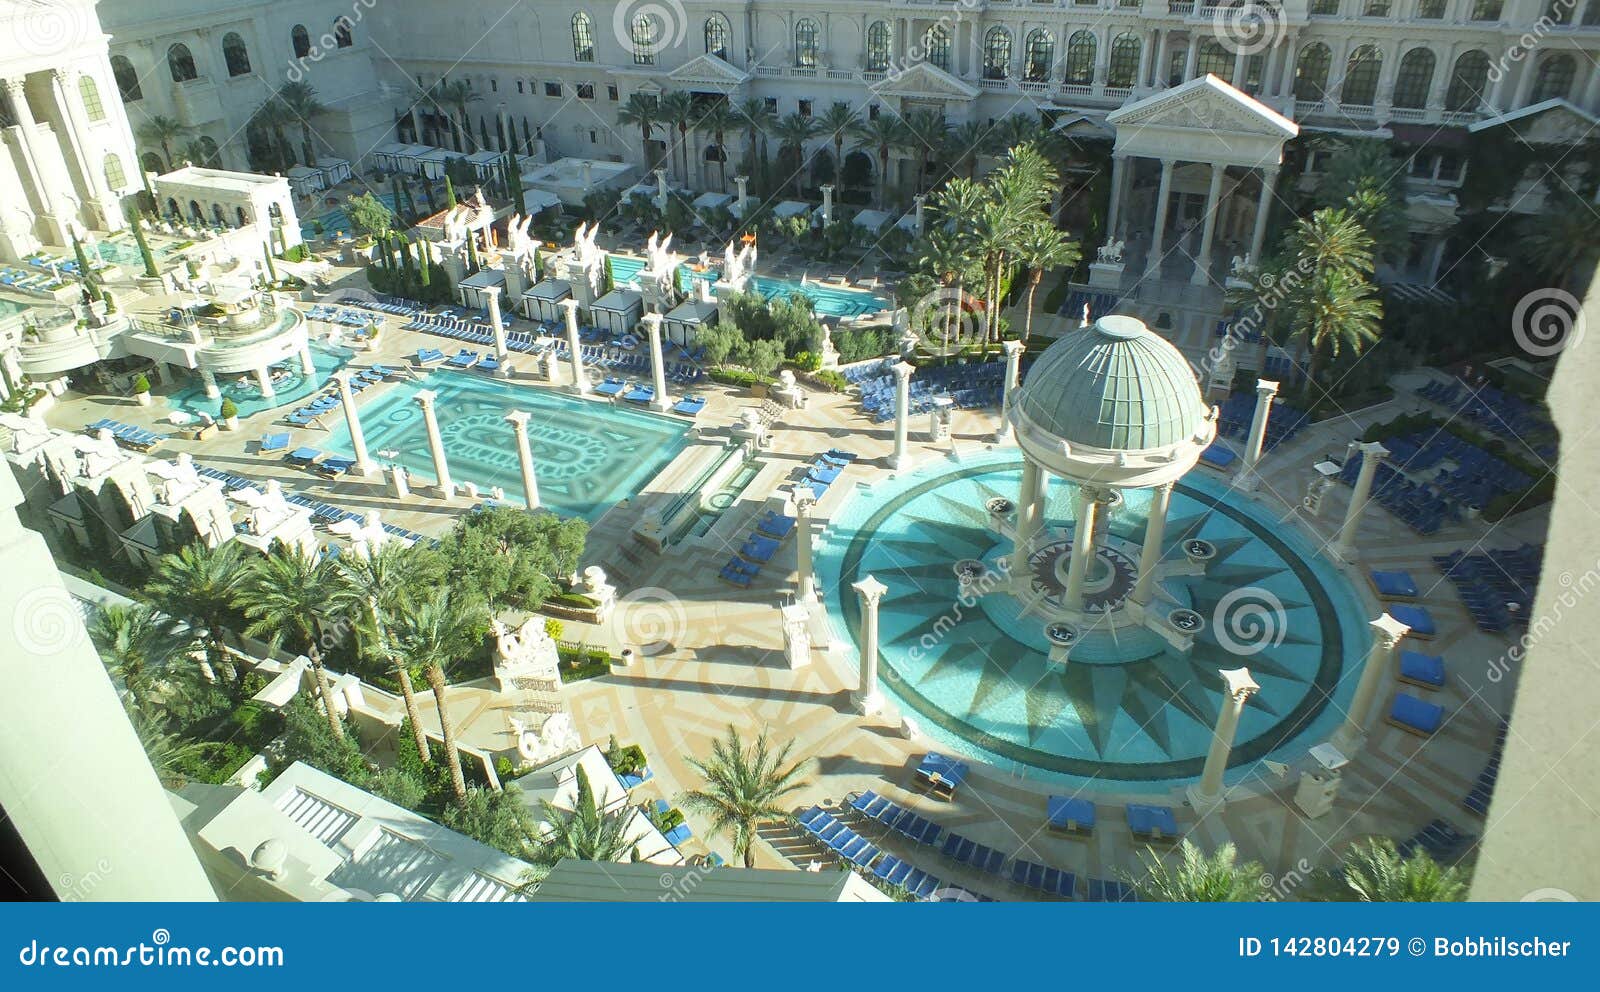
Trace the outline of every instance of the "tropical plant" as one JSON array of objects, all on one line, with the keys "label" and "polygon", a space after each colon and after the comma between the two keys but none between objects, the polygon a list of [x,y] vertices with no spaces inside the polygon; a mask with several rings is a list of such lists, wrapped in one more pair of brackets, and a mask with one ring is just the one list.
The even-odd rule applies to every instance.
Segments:
[{"label": "tropical plant", "polygon": [[537,832],[528,845],[527,858],[533,863],[547,868],[564,859],[598,862],[619,862],[635,853],[638,838],[631,829],[636,811],[626,803],[609,810],[601,810],[586,770],[580,764],[577,768],[575,800],[571,809],[559,807],[547,800],[540,800]]},{"label": "tropical plant", "polygon": [[617,122],[622,125],[638,127],[640,131],[643,160],[648,170],[656,166],[651,153],[651,144],[654,128],[665,123],[655,98],[643,93],[633,93],[619,109],[617,115]]},{"label": "tropical plant", "polygon": [[254,112],[249,119],[248,126],[255,131],[266,136],[270,142],[272,164],[281,170],[285,170],[294,164],[295,159],[284,133],[285,126],[295,121],[287,105],[279,101],[275,92],[265,100]]},{"label": "tropical plant", "polygon": [[1191,841],[1185,840],[1180,846],[1178,864],[1169,864],[1149,848],[1141,855],[1144,871],[1141,877],[1128,876],[1143,900],[1162,902],[1248,902],[1261,900],[1262,865],[1252,862],[1238,863],[1236,847],[1231,843],[1222,844],[1209,858]]},{"label": "tropical plant", "polygon": [[1521,222],[1515,257],[1522,259],[1539,275],[1570,289],[1594,272],[1600,246],[1596,239],[1592,208],[1583,197],[1563,187],[1563,192],[1553,197],[1544,211]]},{"label": "tropical plant", "polygon": [[929,109],[918,109],[907,113],[903,119],[901,148],[918,163],[914,191],[919,193],[925,189],[929,162],[944,149],[950,128],[950,124],[942,112]]},{"label": "tropical plant", "polygon": [[859,119],[854,108],[843,102],[835,101],[819,116],[815,118],[818,136],[826,138],[832,146],[836,182],[840,181],[843,164],[843,152],[845,141],[853,134]]},{"label": "tropical plant", "polygon": [[312,667],[324,712],[334,738],[343,741],[345,733],[324,666],[324,634],[334,635],[338,627],[329,621],[343,621],[357,605],[346,585],[340,579],[336,562],[301,548],[278,546],[267,554],[252,559],[244,585],[243,601],[246,614],[253,621],[245,631],[249,636],[267,638],[274,646],[286,640],[292,648],[305,654]]},{"label": "tropical plant", "polygon": [[406,546],[396,542],[387,542],[363,555],[349,555],[339,561],[342,577],[366,608],[365,623],[357,627],[365,652],[393,670],[401,689],[405,708],[421,762],[430,762],[430,752],[417,705],[413,680],[413,670],[395,646],[390,631],[397,618],[406,613],[415,594],[432,576],[434,565],[430,550],[418,545]]},{"label": "tropical plant", "polygon": [[189,131],[188,126],[176,118],[160,115],[150,115],[138,129],[138,134],[141,139],[157,146],[162,150],[163,160],[169,172],[175,167],[172,151],[173,142]]},{"label": "tropical plant", "polygon": [[1420,849],[1403,858],[1390,838],[1375,838],[1355,844],[1346,854],[1338,871],[1318,873],[1308,888],[1311,898],[1322,901],[1399,902],[1450,902],[1465,900],[1468,889],[1468,878],[1459,868],[1439,865],[1425,852]]},{"label": "tropical plant", "polygon": [[1024,228],[1019,234],[1015,251],[1018,261],[1029,270],[1029,278],[1023,339],[1030,337],[1036,292],[1047,270],[1077,266],[1081,256],[1078,244],[1048,221],[1035,221]]},{"label": "tropical plant", "polygon": [[779,184],[780,189],[792,185],[797,196],[800,191],[800,181],[808,166],[808,158],[805,145],[817,135],[818,125],[815,119],[796,113],[792,113],[780,119],[772,128],[772,136],[778,141],[780,162],[786,163],[791,170],[785,182]]},{"label": "tropical plant", "polygon": [[193,637],[175,621],[142,604],[129,605],[109,604],[98,609],[90,620],[88,632],[114,681],[121,683],[128,695],[131,709],[144,712],[168,689],[182,690],[193,685],[195,670],[188,657],[194,645]]},{"label": "tropical plant", "polygon": [[482,98],[468,78],[451,81],[441,77],[429,91],[429,99],[450,120],[453,140],[457,151],[476,151],[468,110],[469,106]]},{"label": "tropical plant", "polygon": [[419,596],[407,610],[395,617],[391,632],[395,649],[403,664],[424,671],[435,701],[453,791],[458,804],[466,802],[467,791],[456,740],[454,725],[447,706],[445,666],[462,659],[474,646],[473,639],[480,631],[486,610],[481,601],[470,600],[448,587],[437,587]]},{"label": "tropical plant", "polygon": [[187,770],[204,761],[224,746],[218,742],[190,740],[161,730],[161,724],[139,710],[130,712],[130,720],[148,761],[162,784],[168,787],[179,787],[188,779]]},{"label": "tropical plant", "polygon": [[680,797],[681,806],[709,816],[713,832],[729,836],[735,856],[749,869],[755,866],[754,842],[761,824],[789,819],[790,813],[779,801],[809,784],[801,777],[806,764],[804,759],[786,765],[793,741],[773,752],[764,729],[753,744],[746,747],[732,723],[728,726],[725,738],[713,741],[709,759],[688,758],[689,764],[702,776],[705,785]]},{"label": "tropical plant", "polygon": [[353,227],[371,237],[382,239],[394,230],[395,214],[385,203],[368,191],[357,196],[347,197],[345,211]]},{"label": "tropical plant", "polygon": [[681,156],[682,166],[678,173],[681,181],[686,185],[690,184],[688,132],[698,116],[692,95],[686,91],[679,90],[665,93],[657,100],[657,113],[664,124],[679,132],[674,153],[673,166],[677,169],[676,160]]},{"label": "tropical plant", "polygon": [[1323,361],[1346,352],[1358,352],[1378,340],[1383,307],[1372,284],[1360,273],[1343,269],[1333,269],[1313,276],[1300,295],[1294,314],[1303,327],[1302,348],[1306,370],[1306,386],[1308,395],[1314,390]]},{"label": "tropical plant", "polygon": [[726,141],[727,134],[738,129],[742,122],[725,101],[719,101],[710,105],[694,123],[695,129],[708,135],[721,152],[721,157],[718,163],[719,179],[719,189],[725,192],[727,187],[727,160],[729,156]]},{"label": "tropical plant", "polygon": [[950,172],[964,171],[966,178],[970,180],[975,179],[980,158],[991,150],[989,144],[993,131],[989,126],[980,121],[970,121],[957,126],[946,134],[942,156]]},{"label": "tropical plant", "polygon": [[765,148],[766,138],[778,119],[777,112],[760,97],[749,97],[739,105],[736,113],[744,121],[746,168],[758,178],[760,188],[764,193],[770,189],[769,165]]},{"label": "tropical plant", "polygon": [[182,620],[204,635],[205,648],[210,666],[217,672],[232,671],[232,687],[235,695],[241,694],[245,666],[233,662],[226,645],[227,626],[236,618],[247,577],[247,571],[237,543],[224,542],[214,547],[197,540],[160,558],[143,592],[164,613]]},{"label": "tropical plant", "polygon": [[868,118],[858,122],[852,131],[857,141],[853,147],[869,151],[875,154],[878,165],[878,185],[875,204],[882,210],[887,203],[887,181],[890,152],[903,144],[904,125],[899,118],[887,112],[882,112],[875,118]]}]

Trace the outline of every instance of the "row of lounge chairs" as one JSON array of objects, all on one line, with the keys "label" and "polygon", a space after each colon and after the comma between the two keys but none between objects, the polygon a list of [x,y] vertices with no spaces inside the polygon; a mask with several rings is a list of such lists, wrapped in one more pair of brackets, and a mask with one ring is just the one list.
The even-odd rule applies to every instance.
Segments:
[{"label": "row of lounge chairs", "polygon": [[1395,846],[1402,859],[1410,857],[1419,850],[1425,852],[1436,862],[1442,865],[1456,864],[1476,843],[1477,837],[1463,833],[1444,819],[1434,819],[1414,835]]},{"label": "row of lounge chairs", "polygon": [[1458,551],[1433,558],[1434,562],[1455,587],[1476,624],[1486,632],[1501,632],[1518,623],[1525,623],[1530,612],[1542,564],[1542,547],[1530,543],[1511,550],[1469,554]]},{"label": "row of lounge chairs", "polygon": [[119,445],[136,451],[145,452],[151,450],[166,439],[166,435],[158,434],[149,430],[106,418],[102,418],[85,426],[85,431],[94,436],[103,431],[109,432]]},{"label": "row of lounge chairs", "polygon": [[306,319],[355,328],[364,328],[373,321],[371,316],[358,310],[319,304],[306,313]]},{"label": "row of lounge chairs", "polygon": [[760,573],[763,565],[769,562],[781,544],[793,531],[796,525],[796,518],[768,510],[757,523],[755,530],[747,539],[737,555],[731,557],[719,572],[720,578],[741,589],[749,588]]},{"label": "row of lounge chairs", "polygon": [[1554,428],[1547,412],[1529,401],[1487,383],[1473,387],[1456,378],[1449,383],[1433,380],[1417,391],[1420,396],[1442,406],[1493,433],[1524,443],[1524,439],[1550,433]]},{"label": "row of lounge chairs", "polygon": [[[362,520],[363,514],[346,510],[303,494],[290,492],[285,494],[285,502],[311,509],[314,522],[326,524],[336,523],[345,519]],[[231,492],[249,488],[259,489],[259,484],[246,478],[213,468],[196,464],[196,471],[200,476],[213,479],[223,483],[225,491]],[[385,532],[413,543],[431,540],[419,533],[384,521],[381,525]]]},{"label": "row of lounge chairs", "polygon": [[[1246,438],[1253,420],[1257,397],[1253,391],[1232,393],[1219,407],[1218,430],[1221,435],[1242,439]],[[1263,451],[1269,451],[1293,439],[1309,422],[1309,417],[1301,410],[1282,404],[1277,404],[1273,408],[1267,422]]]},{"label": "row of lounge chairs", "polygon": [[[908,386],[908,400],[912,414],[926,412],[946,399],[957,408],[974,409],[998,405],[1002,396],[1005,365],[1002,361],[977,364],[930,367],[919,371]],[[880,422],[894,418],[898,401],[896,377],[884,363],[874,375],[858,379],[862,409]]]},{"label": "row of lounge chairs", "polygon": [[1498,723],[1496,738],[1487,762],[1479,774],[1472,788],[1462,800],[1462,805],[1468,810],[1480,816],[1487,816],[1488,807],[1497,781],[1498,773],[1508,733],[1508,722],[1502,718]]}]

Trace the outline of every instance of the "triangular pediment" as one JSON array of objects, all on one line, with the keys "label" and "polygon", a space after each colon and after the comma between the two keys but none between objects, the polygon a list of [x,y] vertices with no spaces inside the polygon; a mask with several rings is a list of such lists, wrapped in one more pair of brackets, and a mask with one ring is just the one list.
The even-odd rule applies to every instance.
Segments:
[{"label": "triangular pediment", "polygon": [[738,86],[749,80],[750,75],[714,54],[706,53],[691,60],[670,73],[669,78],[678,83],[697,83],[721,86]]},{"label": "triangular pediment", "polygon": [[1189,128],[1284,139],[1296,136],[1300,130],[1296,124],[1276,111],[1213,75],[1208,74],[1178,86],[1162,91],[1113,111],[1105,119],[1116,127],[1184,129]]},{"label": "triangular pediment", "polygon": [[1470,125],[1468,131],[1477,132],[1499,127],[1511,127],[1522,140],[1532,144],[1549,144],[1556,145],[1575,144],[1585,139],[1600,124],[1600,120],[1564,99],[1555,98]]},{"label": "triangular pediment", "polygon": [[925,62],[919,62],[879,84],[876,89],[884,95],[898,97],[967,100],[975,100],[981,91],[947,72]]}]

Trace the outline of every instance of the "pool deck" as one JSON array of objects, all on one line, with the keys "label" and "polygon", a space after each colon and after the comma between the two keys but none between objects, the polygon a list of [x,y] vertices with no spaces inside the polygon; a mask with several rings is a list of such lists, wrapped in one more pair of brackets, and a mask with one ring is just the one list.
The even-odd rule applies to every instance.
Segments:
[{"label": "pool deck", "polygon": [[[1358,541],[1363,564],[1349,576],[1374,617],[1381,611],[1364,580],[1366,567],[1410,569],[1441,629],[1425,649],[1449,658],[1450,685],[1429,697],[1446,706],[1448,722],[1431,740],[1418,739],[1375,720],[1366,748],[1354,756],[1333,812],[1309,821],[1291,804],[1293,786],[1258,764],[1222,811],[1198,818],[1176,790],[1166,797],[1094,789],[1100,822],[1091,840],[1066,839],[1044,831],[1045,797],[1063,789],[978,764],[953,801],[934,801],[915,788],[914,769],[931,742],[903,738],[896,713],[862,719],[849,705],[856,674],[853,653],[815,650],[809,665],[791,672],[784,658],[778,610],[795,595],[795,540],[790,538],[750,590],[736,590],[716,577],[780,487],[800,475],[812,455],[835,445],[860,454],[815,511],[823,522],[854,486],[887,476],[880,463],[892,449],[893,424],[872,422],[845,396],[812,392],[804,409],[785,412],[773,429],[761,472],[705,537],[656,555],[630,536],[642,507],[622,503],[594,524],[585,564],[602,564],[624,597],[610,623],[597,627],[568,623],[567,638],[620,646],[654,623],[655,639],[629,671],[571,685],[564,692],[584,741],[639,743],[648,755],[654,778],[635,790],[634,800],[672,797],[697,783],[686,758],[703,754],[730,722],[748,739],[765,729],[813,762],[808,788],[790,798],[797,810],[871,787],[998,851],[1074,871],[1082,878],[1119,878],[1137,869],[1139,850],[1119,807],[1127,799],[1173,806],[1182,832],[1208,850],[1227,840],[1266,867],[1268,894],[1285,899],[1313,866],[1330,864],[1350,840],[1375,833],[1403,839],[1438,816],[1473,835],[1483,823],[1459,804],[1487,759],[1497,715],[1508,711],[1516,677],[1496,667],[1511,638],[1481,634],[1429,556],[1464,547],[1500,548],[1541,539],[1548,511],[1536,510],[1494,528],[1472,521],[1420,539],[1375,503],[1366,514]],[[329,482],[247,449],[287,410],[260,413],[205,441],[172,440],[157,449],[157,458],[185,450],[200,462],[260,480],[271,478],[349,509],[381,509],[385,521],[428,534],[441,534],[472,501],[436,499],[424,480],[403,505],[377,479]],[[1334,486],[1317,521],[1307,521],[1297,507],[1313,462],[1343,447],[1365,424],[1390,419],[1404,408],[1397,402],[1308,429],[1265,459],[1264,485],[1254,499],[1327,543],[1342,517],[1349,489]],[[69,396],[46,415],[52,425],[73,431],[101,416],[165,430],[166,402],[143,408],[128,400]],[[461,707],[463,739],[494,750],[505,746],[506,730],[488,688],[476,685],[454,688],[451,710]],[[883,845],[942,878],[998,898],[1029,898],[1027,890],[970,872],[929,850]],[[759,866],[800,865],[832,859],[792,828],[772,828],[755,856]],[[402,330],[389,318],[379,347],[352,360],[355,369],[377,362],[409,367],[403,356],[442,339]],[[758,400],[741,391],[706,385],[693,388],[710,401],[695,423],[722,428]],[[956,456],[992,445],[994,412],[960,411],[954,421]],[[690,814],[696,836],[685,851],[730,853],[726,839],[706,836],[706,822]],[[952,455],[929,447],[913,420],[913,463]],[[290,444],[320,446],[326,430],[298,429]],[[384,383],[363,394],[362,405],[393,386]],[[525,371],[512,381],[546,389]],[[1393,689],[1386,684],[1378,697],[1385,707]]]}]

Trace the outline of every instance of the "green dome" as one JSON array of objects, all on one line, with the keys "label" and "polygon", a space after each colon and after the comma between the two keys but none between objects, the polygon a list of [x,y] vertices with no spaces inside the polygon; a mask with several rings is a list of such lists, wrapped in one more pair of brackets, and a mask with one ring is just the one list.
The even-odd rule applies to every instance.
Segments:
[{"label": "green dome", "polygon": [[1192,438],[1202,427],[1208,414],[1193,370],[1178,349],[1133,317],[1109,316],[1100,318],[1093,326],[1052,343],[1035,361],[1016,400],[1019,413],[1034,426],[1071,443],[1103,449],[1133,451],[1164,448]]}]

